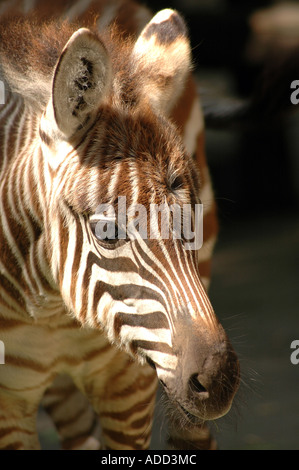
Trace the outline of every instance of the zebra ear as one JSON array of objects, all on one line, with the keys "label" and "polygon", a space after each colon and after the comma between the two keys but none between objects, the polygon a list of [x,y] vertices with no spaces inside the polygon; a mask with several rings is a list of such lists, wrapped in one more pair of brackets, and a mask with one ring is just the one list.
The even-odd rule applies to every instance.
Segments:
[{"label": "zebra ear", "polygon": [[103,44],[96,35],[86,28],[81,28],[72,35],[63,50],[56,67],[54,75],[52,93],[52,101],[54,117],[58,128],[67,139],[71,137],[77,132],[92,124],[98,110],[99,105],[103,100],[109,88],[110,80],[110,61],[106,50]]},{"label": "zebra ear", "polygon": [[141,33],[136,42],[133,53],[138,72],[142,74],[142,83],[144,96],[149,97],[152,105],[159,110],[169,114],[183,90],[187,76],[191,69],[191,50],[186,26],[184,21],[180,15],[176,11],[169,9],[159,11],[146,26]]}]

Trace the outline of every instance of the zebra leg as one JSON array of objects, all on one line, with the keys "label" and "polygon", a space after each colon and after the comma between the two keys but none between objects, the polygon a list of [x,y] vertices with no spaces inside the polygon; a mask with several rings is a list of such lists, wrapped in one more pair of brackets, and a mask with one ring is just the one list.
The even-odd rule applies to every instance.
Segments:
[{"label": "zebra leg", "polygon": [[1,390],[0,405],[0,450],[38,450],[40,447],[36,427],[36,419],[38,404],[33,405],[31,401],[23,397]]},{"label": "zebra leg", "polygon": [[187,451],[206,450],[217,450],[217,441],[213,437],[210,432],[209,427],[205,423],[200,427],[197,426],[193,428],[188,425],[183,428],[181,423],[176,422],[175,424],[173,423],[170,427],[170,436],[168,440],[168,450],[183,450]]},{"label": "zebra leg", "polygon": [[101,449],[99,423],[98,418],[88,400],[75,385],[72,379],[66,375],[61,375],[56,377],[52,385],[46,391],[42,401],[42,405],[53,421],[60,438],[62,448],[68,450],[96,450]]},{"label": "zebra leg", "polygon": [[125,354],[117,351],[113,363],[106,368],[104,374],[99,373],[98,366],[93,369],[90,367],[84,378],[83,387],[86,394],[100,418],[103,445],[103,449],[126,450],[140,450],[147,449],[150,444],[151,433],[157,387],[157,380],[156,373],[147,364],[142,366],[132,360]]}]

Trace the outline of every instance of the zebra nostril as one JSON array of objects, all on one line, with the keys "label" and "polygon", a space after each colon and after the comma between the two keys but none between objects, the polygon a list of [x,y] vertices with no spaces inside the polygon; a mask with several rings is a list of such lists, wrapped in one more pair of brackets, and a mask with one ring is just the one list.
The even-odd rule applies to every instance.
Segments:
[{"label": "zebra nostril", "polygon": [[[201,394],[202,398],[206,398],[210,395],[209,394],[206,388],[202,385],[198,379],[198,375],[197,374],[193,374],[190,378],[189,381],[189,385],[191,390],[197,394]],[[205,395],[205,396],[203,395],[204,393]]]}]

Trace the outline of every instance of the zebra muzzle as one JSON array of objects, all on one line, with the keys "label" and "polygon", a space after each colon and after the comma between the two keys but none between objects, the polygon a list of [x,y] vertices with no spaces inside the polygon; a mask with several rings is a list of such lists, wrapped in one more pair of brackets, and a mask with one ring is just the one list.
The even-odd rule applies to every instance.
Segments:
[{"label": "zebra muzzle", "polygon": [[172,373],[166,372],[161,367],[156,367],[158,378],[170,400],[192,423],[198,419],[203,421],[215,419],[219,418],[227,413],[230,409],[235,395],[239,387],[240,375],[239,363],[236,354],[228,340],[227,338],[219,344],[203,346],[202,340],[199,346],[193,346],[182,350],[178,357],[178,363],[176,369]]}]

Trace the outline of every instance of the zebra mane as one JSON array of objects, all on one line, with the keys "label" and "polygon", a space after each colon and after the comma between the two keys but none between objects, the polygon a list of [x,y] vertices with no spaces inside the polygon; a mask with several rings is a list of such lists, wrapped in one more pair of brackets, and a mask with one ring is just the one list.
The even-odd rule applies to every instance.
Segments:
[{"label": "zebra mane", "polygon": [[[73,33],[82,26],[65,20],[50,19],[42,20],[33,15],[25,16],[21,15],[17,17],[0,19],[0,77],[8,86],[10,90],[22,96],[24,100],[28,102],[36,108],[42,110],[48,102],[51,92],[52,79],[56,63],[66,43]],[[111,55],[116,69],[121,67],[128,68],[128,56],[125,52],[132,49],[127,45],[133,43],[128,38],[124,39],[115,25],[100,35]],[[86,26],[97,34],[96,28],[90,28],[90,23]]]}]

